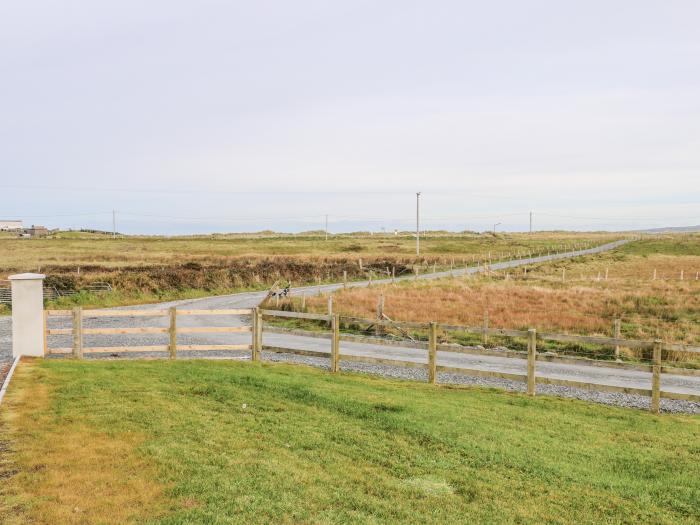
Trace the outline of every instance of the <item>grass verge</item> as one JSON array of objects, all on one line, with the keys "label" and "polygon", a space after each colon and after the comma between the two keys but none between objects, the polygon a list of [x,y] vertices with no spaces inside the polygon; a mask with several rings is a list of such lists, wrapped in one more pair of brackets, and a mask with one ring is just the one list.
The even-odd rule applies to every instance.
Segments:
[{"label": "grass verge", "polygon": [[536,398],[484,389],[456,389],[349,374],[337,375],[297,366],[207,361],[145,362],[46,361],[22,363],[2,410],[0,439],[10,451],[1,467],[0,520],[6,523],[40,522],[45,523],[283,523],[452,522],[583,523],[622,522],[693,523],[700,519],[700,417],[665,416],[544,397]]}]

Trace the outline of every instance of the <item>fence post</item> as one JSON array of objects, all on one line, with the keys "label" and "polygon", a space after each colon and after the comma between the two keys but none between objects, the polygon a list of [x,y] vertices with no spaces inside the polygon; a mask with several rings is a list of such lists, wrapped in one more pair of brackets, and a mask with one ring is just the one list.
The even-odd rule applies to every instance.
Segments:
[{"label": "fence post", "polygon": [[251,361],[255,361],[255,355],[257,347],[257,326],[258,322],[257,307],[253,307],[251,311]]},{"label": "fence post", "polygon": [[536,356],[537,352],[536,347],[536,330],[531,328],[532,329],[528,329],[528,351],[527,374],[527,394],[533,396],[536,394],[536,380],[535,376],[536,364]]},{"label": "fence post", "polygon": [[652,384],[651,413],[658,414],[660,410],[661,371],[662,341],[658,339],[654,341],[653,353],[652,376]]},{"label": "fence post", "polygon": [[343,287],[346,288],[347,286],[347,270],[344,270],[343,273]]},{"label": "fence post", "polygon": [[253,309],[252,316],[252,320],[253,324],[252,329],[253,334],[252,335],[251,358],[252,361],[259,361],[262,348],[263,318],[261,309],[257,307]]},{"label": "fence post", "polygon": [[168,309],[169,315],[169,359],[174,360],[177,356],[177,311],[175,307],[171,307]]},{"label": "fence post", "polygon": [[437,326],[435,322],[430,322],[429,327],[428,372],[428,382],[432,384],[436,384],[437,376],[437,365],[436,361],[437,343]]},{"label": "fence post", "polygon": [[40,274],[25,273],[8,276],[11,283],[12,313],[12,351],[13,357],[24,356],[43,356],[45,340],[43,294],[43,281],[46,275]]},{"label": "fence post", "polygon": [[82,314],[82,308],[78,306],[73,308],[72,312],[73,330],[73,357],[77,359],[83,359],[83,337]]},{"label": "fence post", "polygon": [[263,326],[264,328],[263,314],[261,309],[258,309],[257,316],[258,317],[257,324],[257,349],[256,356],[257,360],[261,360],[261,353],[263,349]]},{"label": "fence post", "polygon": [[395,283],[395,266],[392,266],[392,272],[391,276],[392,280],[392,283]]},{"label": "fence post", "polygon": [[329,294],[327,306],[328,311],[327,312],[329,316],[332,316],[333,314],[333,296]]},{"label": "fence post", "polygon": [[331,372],[336,374],[339,370],[340,330],[340,325],[339,314],[335,314],[331,316],[332,337],[331,340]]},{"label": "fence post", "polygon": [[484,312],[483,320],[482,339],[482,343],[484,346],[488,344],[489,338],[488,334],[489,322],[489,314],[487,309],[485,309]]},{"label": "fence post", "polygon": [[[619,339],[621,335],[621,319],[613,319],[613,336],[615,339]],[[620,361],[620,346],[616,344],[614,348],[614,356],[616,361]]]},{"label": "fence post", "polygon": [[[384,317],[384,294],[380,294],[377,305],[377,320],[382,321]],[[382,324],[377,324],[375,328],[375,335],[380,336],[384,335],[384,330]]]}]

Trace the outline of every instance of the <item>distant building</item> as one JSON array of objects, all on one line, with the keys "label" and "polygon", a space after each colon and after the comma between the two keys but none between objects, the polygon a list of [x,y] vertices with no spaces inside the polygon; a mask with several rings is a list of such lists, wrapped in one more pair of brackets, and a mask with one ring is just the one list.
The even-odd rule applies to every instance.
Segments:
[{"label": "distant building", "polygon": [[32,237],[43,237],[48,235],[49,233],[48,229],[43,226],[33,225],[29,228],[25,228],[22,232]]},{"label": "distant building", "polygon": [[19,230],[23,229],[23,224],[22,220],[4,220],[0,219],[0,231],[12,231]]}]

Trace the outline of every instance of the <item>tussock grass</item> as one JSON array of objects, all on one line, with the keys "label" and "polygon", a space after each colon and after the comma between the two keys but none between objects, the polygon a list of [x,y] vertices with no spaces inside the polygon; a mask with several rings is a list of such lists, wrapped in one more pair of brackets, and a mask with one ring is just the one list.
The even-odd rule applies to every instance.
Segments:
[{"label": "tussock grass", "polygon": [[2,412],[2,440],[11,446],[10,462],[4,464],[0,517],[4,522],[89,523],[333,523],[462,522],[565,523],[636,522],[692,523],[700,519],[697,495],[700,488],[699,417],[663,416],[572,401],[478,389],[451,389],[350,374],[331,375],[318,370],[282,365],[202,361],[152,362],[104,362],[46,361],[22,366]]},{"label": "tussock grass", "polygon": [[[347,289],[334,294],[334,310],[343,315],[368,318],[374,318],[380,293],[385,297],[385,312],[391,319],[422,322],[435,321],[442,323],[474,326],[482,323],[484,312],[489,311],[490,326],[519,329],[533,327],[539,330],[595,335],[611,335],[612,319],[621,318],[623,337],[644,339],[660,337],[669,342],[700,343],[700,280],[695,280],[695,268],[700,269],[700,256],[679,256],[653,255],[645,257],[613,253],[579,259],[554,262],[485,275],[426,281],[403,281],[394,285]],[[306,298],[307,311],[325,312],[328,299],[316,296]],[[652,280],[653,269],[657,268],[657,280]],[[294,308],[299,310],[301,302],[297,299]],[[680,281],[681,268],[686,278]],[[562,269],[566,279],[562,283]],[[607,269],[608,279],[603,278]]]}]

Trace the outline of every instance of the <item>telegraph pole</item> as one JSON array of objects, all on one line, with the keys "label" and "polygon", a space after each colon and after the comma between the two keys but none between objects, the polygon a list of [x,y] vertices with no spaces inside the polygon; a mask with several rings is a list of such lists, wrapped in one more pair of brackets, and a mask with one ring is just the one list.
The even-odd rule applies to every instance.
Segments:
[{"label": "telegraph pole", "polygon": [[533,217],[533,213],[532,210],[529,214],[529,232],[531,235],[532,231]]},{"label": "telegraph pole", "polygon": [[328,214],[326,214],[325,217],[325,239],[327,242],[328,238]]},{"label": "telegraph pole", "polygon": [[117,238],[116,237],[116,212],[113,208],[113,239]]},{"label": "telegraph pole", "polygon": [[420,227],[419,216],[420,218],[419,211],[419,199],[422,192],[417,192],[416,195],[416,255],[420,255]]},{"label": "telegraph pole", "polygon": [[493,233],[495,236],[496,232],[496,227],[501,224],[503,223],[498,222],[500,223],[495,223],[493,227]]}]

